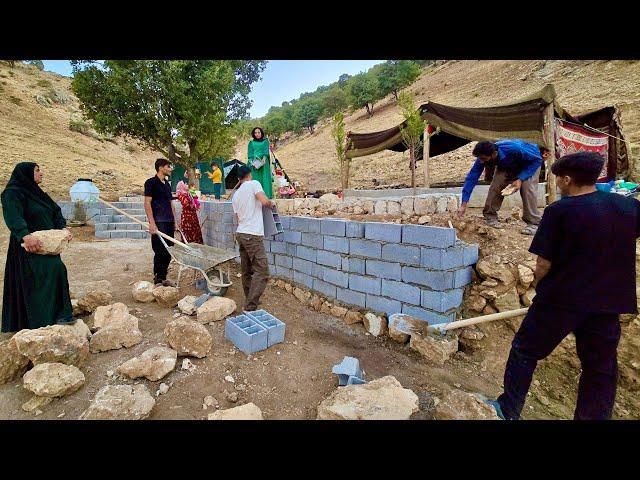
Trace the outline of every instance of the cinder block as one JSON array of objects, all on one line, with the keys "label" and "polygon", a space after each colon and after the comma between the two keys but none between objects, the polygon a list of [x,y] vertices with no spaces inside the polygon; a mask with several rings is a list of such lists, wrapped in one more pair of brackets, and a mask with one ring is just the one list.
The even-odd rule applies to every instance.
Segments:
[{"label": "cinder block", "polygon": [[421,266],[436,270],[446,270],[461,267],[463,264],[463,257],[464,249],[460,246],[455,246],[446,249],[422,247],[421,250]]},{"label": "cinder block", "polygon": [[335,268],[341,268],[342,258],[339,254],[326,251],[322,250],[318,250],[317,254],[317,258],[316,262],[321,265],[329,266]]},{"label": "cinder block", "polygon": [[295,282],[305,286],[310,289],[313,289],[313,277],[307,274],[297,271],[294,270],[293,275],[293,279]]},{"label": "cinder block", "polygon": [[420,306],[421,297],[420,288],[415,286],[400,282],[384,279],[381,284],[381,292],[382,296],[388,297],[401,302]]},{"label": "cinder block", "polygon": [[266,253],[267,259],[267,263],[271,265],[274,265],[274,254],[268,252]]},{"label": "cinder block", "polygon": [[302,232],[320,233],[320,224],[321,220],[316,218],[297,216],[291,216],[290,219],[289,229],[292,230]]},{"label": "cinder block", "polygon": [[430,271],[423,268],[404,266],[402,269],[402,281],[404,282],[427,286],[433,290],[442,291],[454,288],[454,276],[453,272],[443,271]]},{"label": "cinder block", "polygon": [[363,238],[365,231],[365,224],[361,222],[348,221],[346,224],[346,237],[355,238]]},{"label": "cinder block", "polygon": [[277,276],[286,279],[293,280],[293,270],[280,266],[275,266],[276,277]]},{"label": "cinder block", "polygon": [[324,235],[328,235],[342,237],[346,236],[346,221],[337,219],[322,219],[321,224],[321,233]]},{"label": "cinder block", "polygon": [[300,244],[301,242],[301,232],[297,231],[287,230],[282,233],[282,240],[289,243],[296,244]]},{"label": "cinder block", "polygon": [[455,320],[455,313],[448,314],[444,315],[411,305],[403,304],[402,307],[402,313],[427,321],[431,325],[444,323],[448,323]]},{"label": "cinder block", "polygon": [[420,247],[414,246],[390,243],[382,246],[382,259],[384,260],[398,262],[402,264],[413,265],[420,265]]},{"label": "cinder block", "polygon": [[290,229],[290,225],[291,217],[289,216],[282,216],[281,214],[280,219],[281,223],[284,230],[288,230]]},{"label": "cinder block", "polygon": [[445,312],[452,309],[456,309],[460,307],[462,303],[464,290],[462,288],[440,292],[436,291],[422,290],[421,295],[421,301],[420,305],[424,308],[438,312]]},{"label": "cinder block", "polygon": [[379,278],[367,277],[355,274],[349,274],[349,289],[360,292],[377,295],[380,295],[381,291],[381,281]]},{"label": "cinder block", "polygon": [[302,245],[296,247],[296,256],[298,257],[315,263],[317,259],[317,250],[309,247],[301,246]]},{"label": "cinder block", "polygon": [[285,243],[285,247],[286,253],[287,255],[292,257],[296,256],[297,249],[295,244],[287,243],[289,242],[283,242]]},{"label": "cinder block", "polygon": [[401,280],[402,277],[401,272],[401,265],[398,263],[387,262],[375,260],[371,260],[367,259],[366,262],[366,274],[381,278],[396,280]]},{"label": "cinder block", "polygon": [[289,269],[293,267],[292,260],[292,258],[284,255],[275,254],[275,265],[284,267],[289,268]]},{"label": "cinder block", "polygon": [[264,249],[265,247],[265,252],[270,252],[270,244],[271,244],[270,240],[265,239],[264,241],[263,239]]},{"label": "cinder block", "polygon": [[359,365],[359,362],[357,358],[345,356],[341,363],[334,365],[332,369],[332,373],[337,375],[339,382],[339,386],[346,386],[348,382],[350,377],[354,377],[362,379],[363,375]]},{"label": "cinder block", "polygon": [[324,236],[324,250],[343,253],[349,253],[349,239],[342,237]]},{"label": "cinder block", "polygon": [[476,244],[469,245],[465,245],[463,252],[463,266],[470,266],[476,264],[478,260],[479,254],[479,246]]},{"label": "cinder block", "polygon": [[336,298],[336,286],[323,281],[318,279],[313,279],[313,289],[316,291],[329,298],[334,299]]},{"label": "cinder block", "polygon": [[356,376],[349,376],[347,381],[346,386],[353,385],[365,384],[368,382]]},{"label": "cinder block", "polygon": [[347,272],[360,274],[364,276],[366,269],[366,260],[354,257],[343,257],[342,262],[342,270]]},{"label": "cinder block", "polygon": [[371,222],[366,222],[365,225],[365,239],[374,240],[397,243],[401,243],[402,233],[402,225],[398,224]]},{"label": "cinder block", "polygon": [[[286,244],[287,243],[283,242],[272,241],[270,247],[270,252],[273,253],[286,254]],[[215,237],[218,238],[220,237]]]},{"label": "cinder block", "polygon": [[355,239],[353,238],[349,240],[350,245],[349,248],[350,255],[352,255],[375,259],[380,259],[381,257],[382,244],[378,242],[361,239]]},{"label": "cinder block", "polygon": [[465,268],[454,271],[454,288],[460,288],[471,283],[472,281],[472,267],[465,267]]},{"label": "cinder block", "polygon": [[376,312],[384,313],[389,316],[395,313],[401,313],[402,304],[398,301],[374,295],[367,294],[366,303],[366,308]]},{"label": "cinder block", "polygon": [[245,313],[267,330],[267,345],[270,347],[278,343],[284,342],[286,325],[282,321],[270,314],[263,309]]},{"label": "cinder block", "polygon": [[292,268],[300,272],[310,275],[314,264],[312,262],[298,258],[292,258]]},{"label": "cinder block", "polygon": [[101,231],[105,231],[109,229],[109,224],[107,223],[95,223],[95,231],[97,232]]},{"label": "cinder block", "polygon": [[302,245],[320,249],[324,249],[324,240],[323,242],[324,237],[322,235],[315,233],[310,233],[304,232],[301,236],[301,243]]},{"label": "cinder block", "polygon": [[321,280],[322,280],[323,276],[323,272],[324,266],[317,263],[312,263],[312,267],[311,274],[312,276]]},{"label": "cinder block", "polygon": [[340,287],[347,288],[349,283],[348,274],[344,272],[330,268],[324,266],[323,273],[323,279],[324,281],[335,285]]},{"label": "cinder block", "polygon": [[226,320],[225,325],[225,338],[233,343],[239,349],[244,353],[248,355],[268,348],[268,333],[267,329],[254,319],[245,314],[235,317],[231,317]]},{"label": "cinder block", "polygon": [[455,245],[456,239],[455,229],[451,228],[414,225],[402,225],[402,243],[407,244],[413,244],[437,248],[447,248]]},{"label": "cinder block", "polygon": [[357,292],[353,290],[344,288],[337,288],[337,300],[346,304],[357,306],[364,308],[366,307],[366,295],[363,293]]}]

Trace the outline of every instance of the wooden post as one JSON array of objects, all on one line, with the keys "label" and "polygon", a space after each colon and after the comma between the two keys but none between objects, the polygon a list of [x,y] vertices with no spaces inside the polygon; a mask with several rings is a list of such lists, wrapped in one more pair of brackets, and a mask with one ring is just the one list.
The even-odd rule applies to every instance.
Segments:
[{"label": "wooden post", "polygon": [[551,171],[551,166],[555,159],[555,131],[554,108],[554,104],[550,103],[544,110],[544,137],[546,145],[549,151],[549,155],[545,165],[547,176],[547,190],[548,194],[547,201],[547,205],[555,201],[556,201],[556,180],[555,176]]},{"label": "wooden post", "polygon": [[429,128],[429,124],[425,123],[424,135],[423,148],[424,175],[424,185],[427,189],[430,186],[429,171],[430,142]]}]

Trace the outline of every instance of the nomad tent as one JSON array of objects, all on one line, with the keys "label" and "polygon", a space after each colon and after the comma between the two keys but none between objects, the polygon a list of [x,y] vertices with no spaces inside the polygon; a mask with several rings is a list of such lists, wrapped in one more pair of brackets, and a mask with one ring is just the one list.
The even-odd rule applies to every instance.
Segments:
[{"label": "nomad tent", "polygon": [[[558,156],[581,150],[597,151],[608,159],[601,177],[614,180],[616,174],[626,172],[629,166],[626,144],[623,137],[618,108],[612,106],[577,116],[573,116],[560,107],[556,100],[555,88],[549,84],[540,91],[513,103],[490,107],[476,108],[454,107],[428,102],[420,106],[421,115],[428,125],[428,141],[424,143],[427,159],[456,149],[472,141],[518,138],[537,144],[550,150]],[[347,158],[353,158],[368,155],[384,150],[403,151],[407,149],[402,140],[400,131],[404,123],[383,131],[368,133],[348,133],[348,142]],[[555,179],[549,178],[549,201],[555,200]],[[425,184],[429,175],[425,168]],[[423,158],[423,152],[420,152],[418,160]]]},{"label": "nomad tent", "polygon": [[245,164],[239,160],[233,159],[224,163],[223,173],[224,177],[224,184],[227,189],[231,190],[237,186],[238,180],[237,170],[240,166]]}]

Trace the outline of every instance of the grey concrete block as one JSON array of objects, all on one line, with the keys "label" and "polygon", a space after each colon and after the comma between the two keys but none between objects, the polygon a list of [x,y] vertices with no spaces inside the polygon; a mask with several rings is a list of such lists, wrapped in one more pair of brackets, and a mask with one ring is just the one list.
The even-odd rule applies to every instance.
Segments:
[{"label": "grey concrete block", "polygon": [[395,263],[382,261],[368,259],[366,262],[366,274],[381,278],[396,280],[401,280],[402,276],[401,270],[401,266],[399,263]]},{"label": "grey concrete block", "polygon": [[324,266],[320,264],[314,263],[312,263],[312,267],[311,274],[312,276],[321,280],[322,280],[323,276],[323,272]]},{"label": "grey concrete block", "polygon": [[361,239],[353,238],[349,240],[350,245],[349,250],[351,256],[358,256],[375,259],[380,259],[381,257],[382,244],[378,242]]},{"label": "grey concrete block", "polygon": [[423,268],[404,266],[402,269],[402,281],[408,283],[412,283],[426,286],[434,290],[442,291],[454,288],[454,273],[446,271],[430,271]]},{"label": "grey concrete block", "polygon": [[247,315],[243,314],[236,317],[228,318],[225,323],[225,338],[233,343],[239,350],[248,355],[268,348],[268,333],[267,329],[255,320]]},{"label": "grey concrete block", "polygon": [[402,304],[398,301],[387,298],[369,294],[367,294],[366,303],[366,308],[376,312],[384,313],[389,316],[395,313],[401,313]]},{"label": "grey concrete block", "polygon": [[348,274],[344,272],[330,268],[324,266],[323,273],[323,279],[324,281],[335,285],[340,287],[347,288],[349,284]]},{"label": "grey concrete block", "polygon": [[346,236],[346,225],[347,221],[338,219],[322,219],[321,224],[321,233],[324,235],[328,235],[342,237]]},{"label": "grey concrete block", "polygon": [[273,265],[274,263],[274,254],[268,252],[266,253],[267,259],[268,264]]},{"label": "grey concrete block", "polygon": [[337,288],[337,300],[346,304],[357,306],[362,308],[366,308],[366,294],[355,291],[350,289],[344,288]]},{"label": "grey concrete block", "polygon": [[470,266],[476,264],[478,260],[479,254],[479,246],[476,244],[469,245],[465,245],[463,253],[463,266]]},{"label": "grey concrete block", "polygon": [[420,247],[416,246],[397,244],[392,243],[383,245],[382,250],[382,259],[384,260],[397,262],[408,265],[420,265],[420,257],[421,259]]},{"label": "grey concrete block", "polygon": [[402,225],[402,243],[407,244],[413,244],[438,248],[445,248],[454,246],[456,239],[456,232],[454,228],[413,225]]},{"label": "grey concrete block", "polygon": [[275,266],[275,271],[277,276],[283,278],[291,280],[293,280],[293,270],[287,268],[282,266]]},{"label": "grey concrete block", "polygon": [[346,224],[346,237],[355,238],[363,238],[365,231],[365,224],[361,222],[348,221]]},{"label": "grey concrete block", "polygon": [[301,236],[301,243],[302,245],[320,249],[324,249],[324,238],[322,235],[315,233],[310,233],[304,232]]},{"label": "grey concrete block", "polygon": [[299,271],[294,270],[293,275],[293,280],[297,283],[305,286],[310,289],[313,289],[313,277],[305,273],[303,273]]},{"label": "grey concrete block", "polygon": [[317,258],[316,262],[321,265],[330,266],[334,268],[341,268],[342,258],[339,254],[326,251],[322,250],[318,250],[317,254]]},{"label": "grey concrete block", "polygon": [[247,312],[246,315],[249,316],[267,330],[267,345],[270,347],[278,343],[284,342],[286,325],[281,320],[270,314],[265,310],[261,309],[251,312]]},{"label": "grey concrete block", "polygon": [[402,225],[400,224],[370,222],[366,222],[365,225],[365,239],[396,243],[400,243],[402,236]]},{"label": "grey concrete block", "polygon": [[[285,254],[287,253],[286,249],[286,245],[288,245],[284,242],[280,242],[272,241],[270,245],[270,252],[274,253]],[[216,236],[213,238],[220,239],[218,238],[220,237]]]},{"label": "grey concrete block", "polygon": [[380,295],[381,291],[381,281],[379,278],[367,277],[355,274],[349,274],[349,289],[360,292],[372,294],[376,295]]},{"label": "grey concrete block", "polygon": [[455,313],[448,314],[444,315],[418,307],[412,305],[404,304],[402,306],[402,313],[427,321],[431,325],[444,323],[448,323],[455,320]]},{"label": "grey concrete block", "polygon": [[285,242],[285,246],[286,254],[289,256],[296,256],[297,249],[297,245]]},{"label": "grey concrete block", "polygon": [[275,265],[284,267],[288,268],[292,268],[293,266],[292,262],[292,258],[284,255],[276,254],[275,257]]},{"label": "grey concrete block", "polygon": [[290,224],[291,218],[290,216],[286,216],[280,215],[280,219],[282,226],[284,230],[289,230],[290,228]]},{"label": "grey concrete block", "polygon": [[340,364],[334,365],[332,369],[332,373],[338,375],[339,386],[346,386],[348,382],[350,377],[354,377],[362,379],[363,375],[359,365],[359,362],[357,358],[345,356]]},{"label": "grey concrete block", "polygon": [[353,273],[364,275],[366,270],[366,260],[354,257],[342,257],[342,265],[341,269],[348,272]]},{"label": "grey concrete block", "polygon": [[336,297],[336,286],[318,279],[314,278],[313,283],[313,289],[328,298],[335,299]]},{"label": "grey concrete block", "polygon": [[343,253],[349,253],[349,239],[342,237],[324,236],[324,250]]},{"label": "grey concrete block", "polygon": [[420,288],[412,285],[396,281],[383,279],[381,285],[381,292],[382,296],[391,298],[401,302],[419,306],[421,301],[421,293]]},{"label": "grey concrete block", "polygon": [[460,288],[471,283],[472,281],[472,267],[465,267],[465,268],[454,271],[454,288]]},{"label": "grey concrete block", "polygon": [[436,291],[422,290],[421,295],[421,300],[420,305],[424,308],[438,312],[446,312],[452,309],[457,309],[462,305],[463,299],[464,289],[458,289],[443,291]]},{"label": "grey concrete block", "polygon": [[265,239],[263,242],[265,248],[265,252],[270,252],[270,244],[271,244],[270,240]]},{"label": "grey concrete block", "polygon": [[296,247],[296,256],[298,257],[315,263],[317,259],[317,250],[309,247],[301,246],[302,245]]},{"label": "grey concrete block", "polygon": [[422,247],[421,252],[421,266],[436,270],[447,270],[461,267],[463,264],[463,257],[464,249],[460,246],[454,246],[446,249]]},{"label": "grey concrete block", "polygon": [[292,268],[300,272],[310,275],[312,271],[314,263],[303,259],[297,258],[292,258]]},{"label": "grey concrete block", "polygon": [[305,232],[316,233],[320,233],[320,226],[322,220],[310,217],[294,216],[290,217],[289,229],[293,231]]},{"label": "grey concrete block", "polygon": [[288,230],[286,231],[285,231],[281,234],[283,241],[294,244],[300,244],[301,242],[301,232],[297,231]]}]

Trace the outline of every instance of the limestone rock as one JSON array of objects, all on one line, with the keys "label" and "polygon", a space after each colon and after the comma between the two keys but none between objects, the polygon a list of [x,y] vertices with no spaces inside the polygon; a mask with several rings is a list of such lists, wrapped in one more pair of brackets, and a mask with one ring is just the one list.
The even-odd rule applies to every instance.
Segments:
[{"label": "limestone rock", "polygon": [[322,308],[323,301],[320,297],[316,295],[312,295],[311,300],[310,298],[309,304],[314,310],[318,311]]},{"label": "limestone rock", "polygon": [[321,313],[329,315],[331,314],[331,310],[332,306],[329,302],[325,301],[324,301],[320,309]]},{"label": "limestone rock", "polygon": [[422,334],[426,334],[428,324],[427,322],[405,314],[392,314],[389,318],[388,325],[390,337],[394,340],[403,344],[408,342],[412,334],[417,332]]},{"label": "limestone rock", "polygon": [[76,319],[76,322],[74,324],[64,326],[70,331],[74,332],[81,337],[90,340],[92,336],[91,330],[82,319]]},{"label": "limestone rock", "polygon": [[126,304],[118,302],[114,304],[97,307],[94,313],[93,331],[98,330],[103,327],[105,327],[114,322],[120,321],[129,313],[129,309]]},{"label": "limestone rock", "polygon": [[206,301],[203,305],[197,308],[197,322],[204,323],[214,322],[222,320],[231,314],[236,310],[237,306],[234,300],[224,297],[215,296]]},{"label": "limestone rock", "polygon": [[464,351],[472,351],[481,349],[483,346],[482,340],[485,338],[485,334],[477,327],[474,325],[463,328],[459,337],[459,344]]},{"label": "limestone rock", "polygon": [[515,284],[515,278],[509,268],[501,262],[499,257],[495,255],[485,257],[478,261],[477,266],[477,271],[483,279],[492,278],[499,280],[508,286]]},{"label": "limestone rock", "polygon": [[146,418],[149,416],[156,402],[145,385],[138,384],[136,385],[108,385],[99,390],[89,408],[81,414],[80,420],[138,420]]},{"label": "limestone rock", "polygon": [[436,213],[443,213],[447,212],[449,199],[447,196],[439,196],[436,201]]},{"label": "limestone rock", "polygon": [[345,316],[344,319],[346,324],[349,325],[355,324],[364,322],[363,321],[363,316],[360,312],[352,311],[348,311]]},{"label": "limestone rock", "polygon": [[81,308],[78,304],[78,299],[71,298],[72,310],[72,315],[75,317],[83,315],[86,313],[83,308]]},{"label": "limestone rock", "polygon": [[154,288],[152,293],[154,297],[159,304],[164,307],[170,308],[174,308],[178,303],[180,299],[180,293],[179,289],[175,287],[164,286],[160,286]]},{"label": "limestone rock", "polygon": [[[494,290],[483,290],[479,293],[482,298],[493,301],[494,300],[498,297],[498,293]],[[485,299],[485,304],[486,304],[486,300]]]},{"label": "limestone rock", "polygon": [[169,373],[174,370],[177,359],[177,351],[166,347],[155,347],[147,350],[139,356],[131,359],[119,366],[116,370],[117,373],[124,375],[132,379],[144,377],[151,381],[157,381],[161,379]]},{"label": "limestone rock", "polygon": [[199,358],[205,357],[208,353],[212,345],[212,337],[203,325],[195,321],[183,317],[168,323],[164,330],[164,334],[172,348],[181,356],[193,356]]},{"label": "limestone rock", "polygon": [[82,296],[78,301],[78,308],[80,308],[88,313],[93,313],[99,306],[103,306],[108,305],[112,303],[112,296],[110,292],[106,291],[89,291]]},{"label": "limestone rock", "polygon": [[385,334],[387,331],[387,321],[385,318],[381,317],[369,312],[364,317],[364,325],[367,331],[376,337]]},{"label": "limestone rock", "polygon": [[319,404],[317,418],[321,420],[406,420],[414,413],[418,411],[418,397],[411,389],[406,389],[392,376],[386,376],[364,384],[340,387]]},{"label": "limestone rock", "polygon": [[145,303],[149,303],[154,302],[155,298],[153,294],[154,286],[151,282],[145,281],[139,281],[134,284],[132,291],[132,295],[134,299],[138,302]]},{"label": "limestone rock", "polygon": [[422,215],[417,219],[418,224],[423,225],[428,223],[431,221],[431,217],[427,215]]},{"label": "limestone rock", "polygon": [[401,205],[399,202],[393,201],[388,201],[387,204],[387,214],[392,215],[400,215],[401,213]]},{"label": "limestone rock", "polygon": [[414,210],[415,214],[421,216],[435,213],[435,204],[432,197],[415,197],[414,202]]},{"label": "limestone rock", "polygon": [[382,215],[387,213],[387,202],[383,200],[380,200],[375,202],[374,207],[374,213],[377,215]]},{"label": "limestone rock", "polygon": [[177,304],[179,310],[184,314],[189,316],[195,314],[198,308],[195,303],[198,297],[194,296],[186,296],[181,300]]},{"label": "limestone rock", "polygon": [[261,411],[254,403],[250,403],[239,406],[228,409],[216,411],[208,415],[208,420],[263,420],[263,416]]},{"label": "limestone rock", "polygon": [[483,310],[482,313],[486,315],[490,314],[497,313],[497,310],[493,307],[491,305],[487,304]]},{"label": "limestone rock", "polygon": [[284,287],[285,291],[288,293],[292,293],[293,289],[293,286],[290,284],[285,282]]},{"label": "limestone rock", "polygon": [[306,304],[308,303],[311,297],[311,293],[308,291],[306,291],[296,287],[296,288],[293,289],[293,294],[301,303]]},{"label": "limestone rock", "polygon": [[330,193],[328,193],[321,196],[320,195],[319,202],[322,203],[336,203],[340,201],[340,200],[337,195]]},{"label": "limestone rock", "polygon": [[400,206],[402,214],[407,215],[413,215],[414,213],[414,197],[406,197],[401,200]]},{"label": "limestone rock", "polygon": [[469,295],[466,302],[466,306],[471,310],[478,312],[482,312],[487,303],[485,298],[481,296],[477,295]]},{"label": "limestone rock", "polygon": [[12,381],[25,373],[29,364],[29,358],[23,355],[19,352],[13,336],[11,339],[0,342],[0,385]]},{"label": "limestone rock", "polygon": [[450,332],[443,336],[439,334],[421,334],[417,332],[411,335],[409,346],[420,353],[428,361],[437,365],[443,365],[452,355],[458,351],[458,339],[456,335]]},{"label": "limestone rock", "polygon": [[70,239],[68,230],[57,230],[53,229],[51,230],[45,230],[33,232],[30,235],[42,242],[42,246],[40,250],[34,253],[41,255],[59,255],[65,248],[68,244]]},{"label": "limestone rock", "polygon": [[34,395],[30,400],[24,403],[21,407],[23,411],[28,412],[33,412],[39,410],[53,401],[54,397],[43,397]]},{"label": "limestone rock", "polygon": [[343,318],[347,313],[349,309],[339,306],[336,305],[332,307],[330,312],[332,316],[339,318]]},{"label": "limestone rock", "polygon": [[57,362],[69,365],[81,366],[89,356],[89,341],[70,326],[54,325],[31,330],[27,329],[19,331],[12,338],[20,354],[28,357],[34,365],[44,363]]},{"label": "limestone rock", "polygon": [[36,395],[43,397],[61,397],[74,392],[81,388],[85,382],[85,376],[77,367],[60,363],[43,363],[35,366],[24,375],[23,380],[23,387]]},{"label": "limestone rock", "polygon": [[529,288],[522,296],[521,298],[522,302],[525,307],[530,307],[534,298],[536,294],[536,292],[534,288]]},{"label": "limestone rock", "polygon": [[526,289],[529,287],[534,280],[534,273],[529,267],[522,265],[517,265],[518,273],[518,279],[520,284]]},{"label": "limestone rock", "polygon": [[439,420],[499,420],[494,408],[484,403],[472,394],[456,389],[452,389],[438,404],[435,409],[434,414],[435,418]]},{"label": "limestone rock", "polygon": [[520,308],[520,299],[514,286],[508,291],[503,294],[497,296],[497,297],[494,301],[494,306],[499,312],[503,312],[518,309]]},{"label": "limestone rock", "polygon": [[120,319],[114,320],[106,326],[102,328],[92,336],[89,346],[92,353],[104,352],[110,350],[119,349],[124,347],[129,348],[141,342],[143,338],[138,326],[138,318],[130,314],[126,314]]}]

